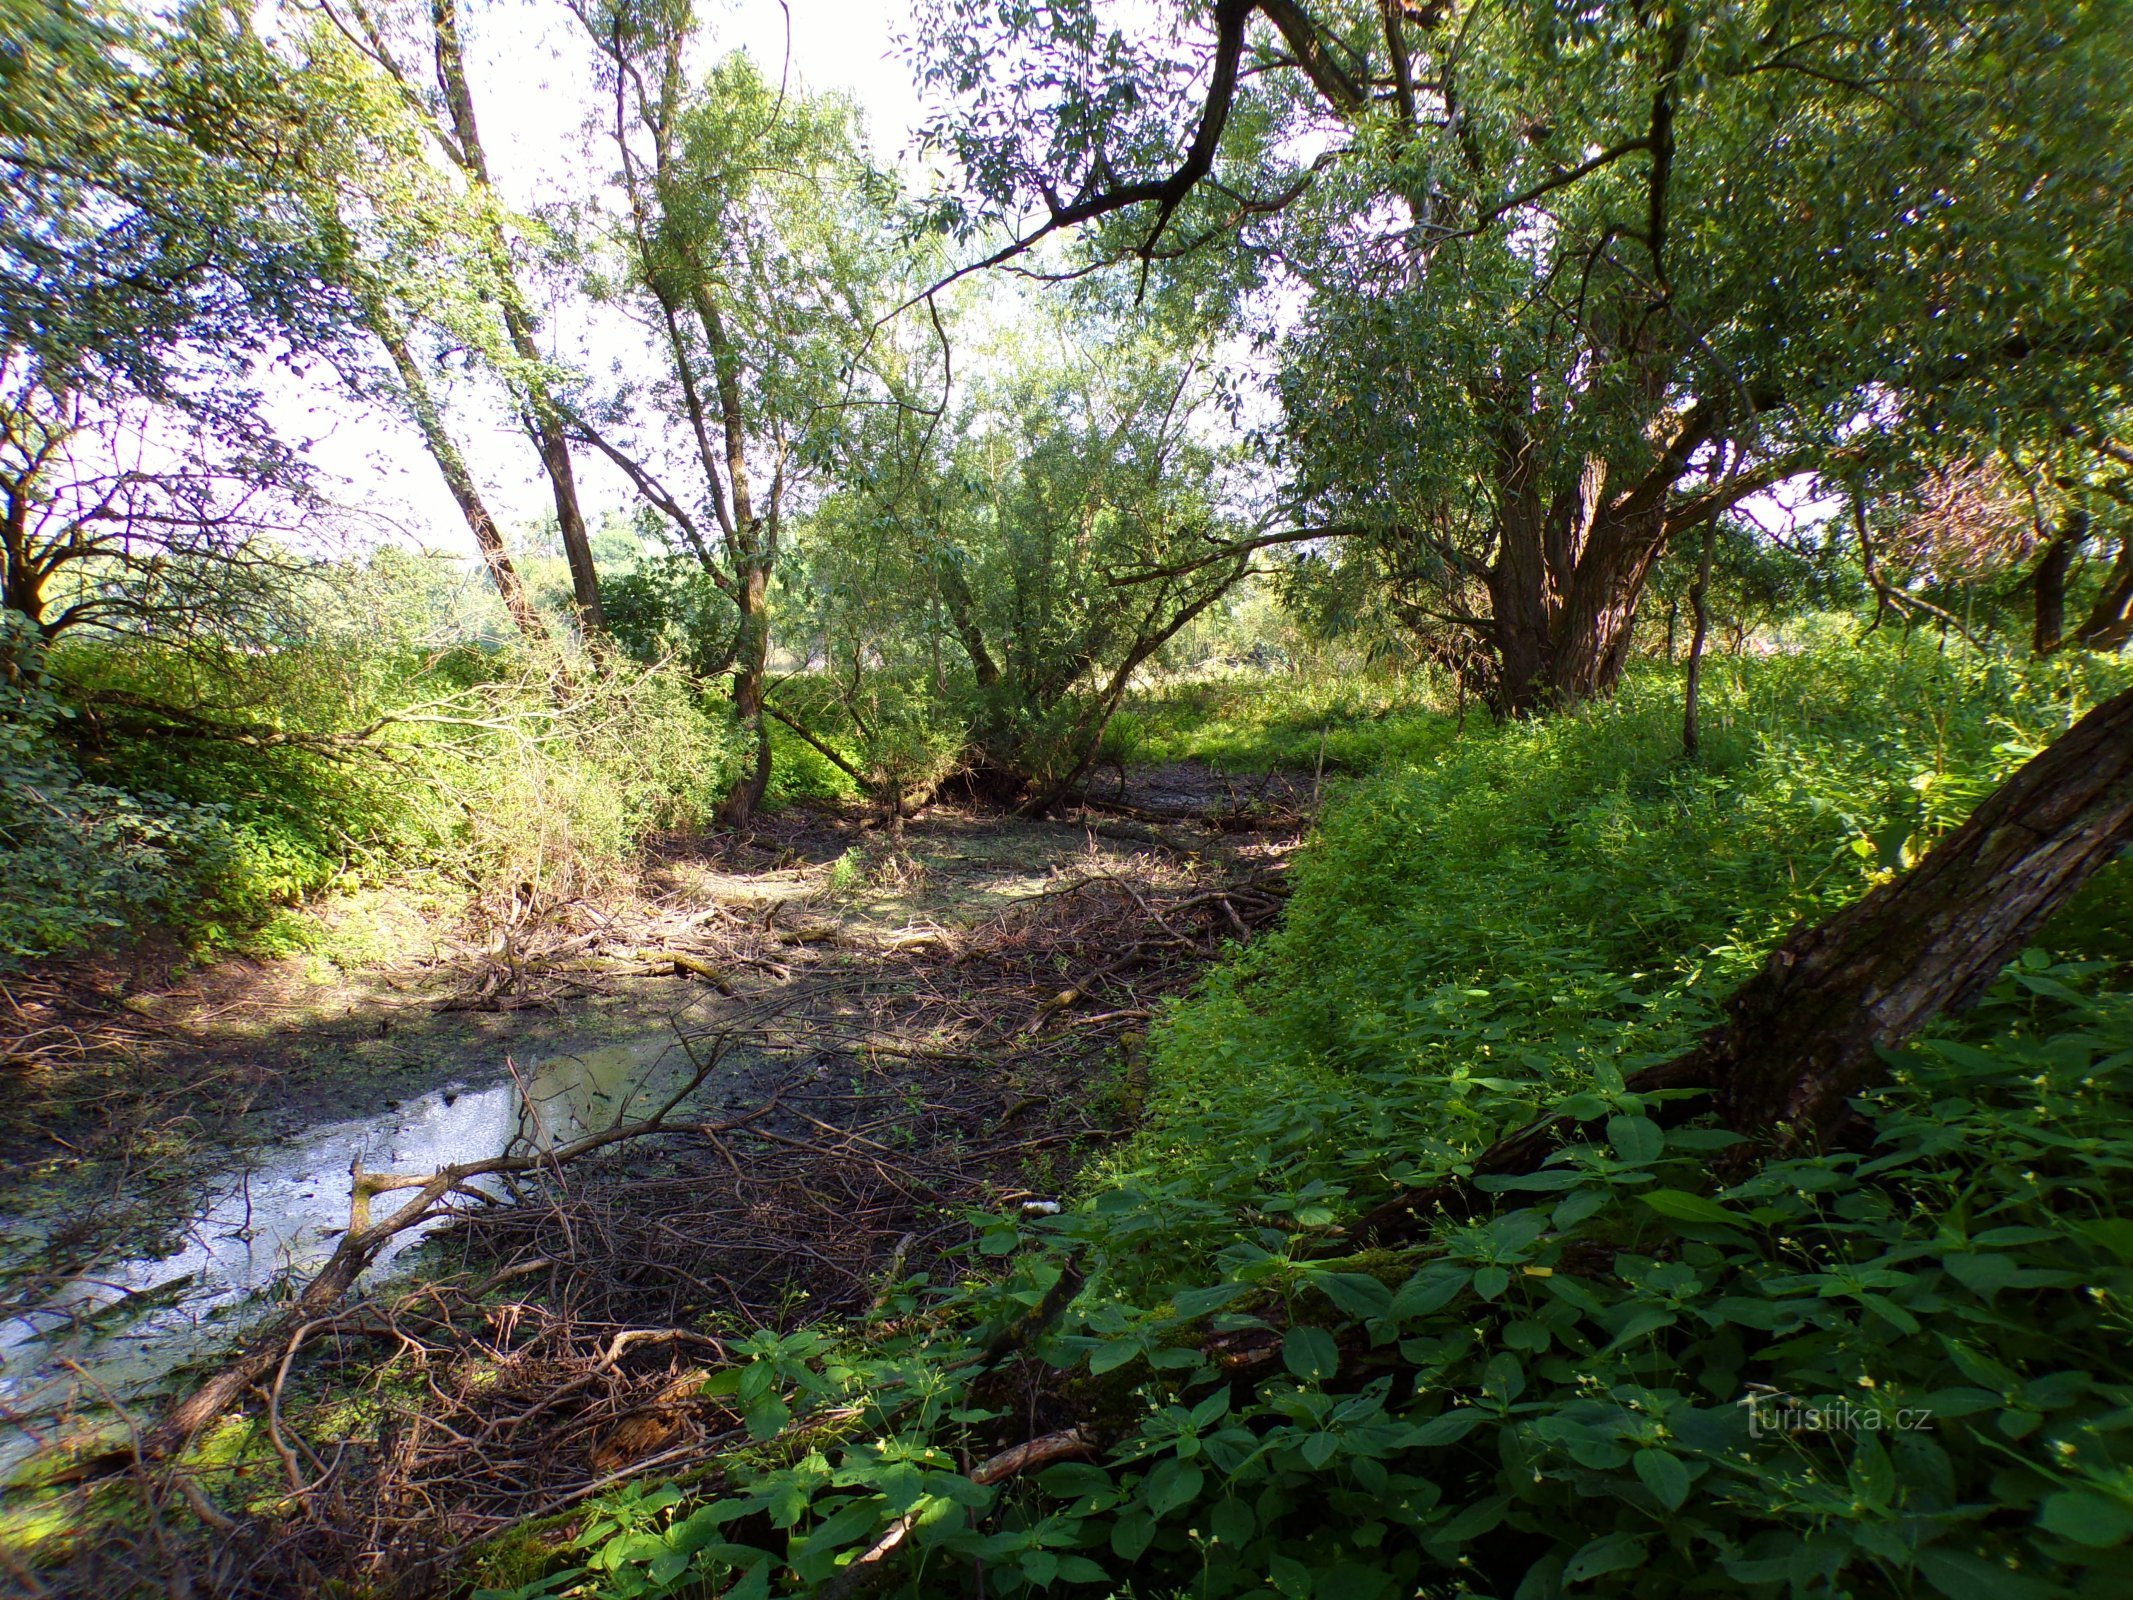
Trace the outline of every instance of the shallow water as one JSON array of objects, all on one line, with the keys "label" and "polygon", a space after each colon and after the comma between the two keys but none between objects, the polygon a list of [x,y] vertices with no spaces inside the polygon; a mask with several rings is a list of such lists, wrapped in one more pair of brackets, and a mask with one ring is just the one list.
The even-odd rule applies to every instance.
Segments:
[{"label": "shallow water", "polygon": [[[536,1151],[656,1109],[654,1096],[679,1084],[688,1064],[671,1031],[540,1061],[504,1082],[477,1088],[448,1085],[377,1117],[321,1124],[209,1176],[184,1232],[163,1251],[100,1266],[65,1283],[34,1309],[0,1320],[0,1478],[50,1438],[58,1418],[80,1406],[98,1409],[140,1394],[176,1366],[225,1340],[265,1292],[324,1265],[348,1220],[350,1166],[359,1158],[366,1171],[418,1174],[519,1149]],[[413,1229],[391,1242],[372,1273],[417,1242],[425,1229]],[[31,1232],[18,1219],[0,1218],[11,1241]],[[387,1193],[376,1201],[381,1216],[402,1197]]]}]

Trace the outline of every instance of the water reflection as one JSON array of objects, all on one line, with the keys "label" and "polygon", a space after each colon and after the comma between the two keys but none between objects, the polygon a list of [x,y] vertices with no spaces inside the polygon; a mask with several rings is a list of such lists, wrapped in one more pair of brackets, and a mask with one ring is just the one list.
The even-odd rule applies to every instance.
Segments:
[{"label": "water reflection", "polygon": [[[123,1400],[229,1333],[229,1323],[255,1295],[294,1273],[306,1274],[325,1263],[348,1219],[350,1167],[359,1158],[366,1171],[419,1174],[520,1149],[541,1150],[657,1108],[649,1100],[681,1079],[686,1062],[670,1033],[549,1059],[519,1070],[514,1080],[475,1090],[453,1086],[410,1100],[384,1116],[322,1125],[213,1178],[181,1238],[166,1252],[101,1266],[65,1284],[35,1309],[0,1321],[0,1476],[48,1439],[48,1424],[74,1406],[86,1388]],[[379,1258],[380,1266],[418,1241],[422,1229],[395,1238]],[[0,1219],[10,1235],[18,1237],[19,1219]]]}]

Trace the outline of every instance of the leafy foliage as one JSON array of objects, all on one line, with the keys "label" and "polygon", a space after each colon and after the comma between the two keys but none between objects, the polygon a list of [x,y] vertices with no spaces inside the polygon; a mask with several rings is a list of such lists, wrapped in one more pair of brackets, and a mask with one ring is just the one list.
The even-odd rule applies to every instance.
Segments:
[{"label": "leafy foliage", "polygon": [[240,942],[277,913],[353,872],[376,878],[431,872],[455,884],[480,912],[523,901],[554,903],[598,887],[625,869],[649,832],[704,822],[740,765],[741,738],[682,671],[469,643],[470,618],[440,596],[446,641],[423,638],[434,622],[400,561],[331,573],[311,601],[311,635],[263,652],[81,639],[51,656],[26,643],[27,672],[6,723],[11,859],[9,953],[51,954],[162,919],[198,943]]},{"label": "leafy foliage", "polygon": [[0,878],[8,887],[0,902],[0,968],[22,959],[64,952],[149,917],[176,914],[199,885],[226,870],[234,852],[229,826],[219,807],[188,804],[156,793],[134,793],[86,780],[57,733],[72,713],[50,685],[40,644],[17,614],[0,610],[0,656],[11,670],[0,686]]},{"label": "leafy foliage", "polygon": [[[569,1569],[517,1592],[652,1595],[707,1581],[734,1593],[806,1592],[896,1528],[910,1593],[936,1592],[973,1564],[1001,1594],[1096,1586],[1133,1594],[1448,1595],[1909,1593],[1944,1596],[2115,1593],[2133,1575],[2124,1328],[2133,1236],[2120,1212],[2133,1174],[2133,998],[2124,993],[2124,869],[2082,900],[1974,1011],[1903,1054],[1846,1148],[1780,1161],[1714,1190],[1709,1169],[1735,1136],[1694,1123],[1665,1132],[1622,1079],[1691,1038],[1733,976],[1795,916],[1847,901],[1939,830],[2116,674],[1882,650],[1759,662],[1728,677],[1710,766],[1681,765],[1666,704],[1640,687],[1611,709],[1458,742],[1357,785],[1304,866],[1289,925],[1226,969],[1162,1030],[1153,1123],[1063,1215],[986,1222],[960,1287],[904,1286],[871,1336],[758,1335],[744,1364],[715,1378],[767,1452],[731,1461],[719,1492],[632,1489],[578,1529]],[[1500,1185],[1498,1210],[1404,1251],[1327,1257],[1327,1228],[1393,1184],[1453,1169],[1542,1098],[1607,1120],[1607,1139]],[[1031,1336],[1032,1381],[1100,1441],[1096,1455],[989,1486],[951,1469],[1030,1429],[974,1376],[993,1337],[1027,1323],[1072,1271],[1066,1310]]]}]

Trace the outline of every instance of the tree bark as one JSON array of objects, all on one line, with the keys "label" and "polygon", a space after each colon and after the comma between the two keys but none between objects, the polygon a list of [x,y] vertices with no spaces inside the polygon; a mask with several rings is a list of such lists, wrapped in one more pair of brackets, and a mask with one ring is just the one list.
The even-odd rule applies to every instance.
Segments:
[{"label": "tree bark", "polygon": [[2133,634],[2133,537],[2123,539],[2102,591],[2074,637],[2085,648],[2100,650],[2120,649]]},{"label": "tree bark", "polygon": [[2069,513],[2059,532],[2046,547],[2032,573],[2034,599],[2033,650],[2039,656],[2055,653],[2064,643],[2066,588],[2071,565],[2087,535],[2087,517],[2078,511]]},{"label": "tree bark", "polygon": [[433,394],[394,312],[375,296],[366,307],[367,318],[393,363],[412,413],[426,445],[475,540],[481,556],[515,624],[528,639],[539,641],[548,638],[547,629],[533,606],[493,518],[468,467],[437,406]]},{"label": "tree bark", "polygon": [[605,633],[605,621],[589,538],[575,484],[573,463],[563,420],[542,370],[544,363],[497,212],[495,195],[478,126],[459,33],[456,0],[433,0],[432,12],[438,78],[452,124],[453,138],[448,148],[466,176],[491,205],[486,214],[485,247],[503,290],[502,315],[513,350],[525,369],[516,386],[522,390],[526,425],[551,487],[581,630],[590,642]]},{"label": "tree bark", "polygon": [[1576,567],[1557,626],[1546,696],[1554,706],[1573,705],[1613,693],[1628,663],[1638,609],[1651,568],[1668,540],[1664,522],[1655,512],[1626,524],[1604,520],[1595,526]]},{"label": "tree bark", "polygon": [[1827,1137],[1848,1115],[1847,1100],[1881,1075],[1880,1051],[1905,1039],[1941,1011],[1970,1004],[2056,910],[2133,839],[2133,690],[2096,708],[2002,785],[1913,869],[1827,921],[1791,935],[1728,1003],[1729,1022],[1698,1047],[1719,1115],[1736,1131],[1810,1142]]},{"label": "tree bark", "polygon": [[1714,558],[1716,535],[1715,525],[1707,525],[1704,531],[1698,570],[1690,591],[1693,625],[1687,661],[1684,700],[1683,742],[1685,755],[1694,760],[1700,753],[1700,692],[1703,658],[1708,636],[1709,621],[1707,591]]},{"label": "tree bark", "polygon": [[1499,529],[1499,552],[1489,582],[1499,673],[1494,706],[1499,716],[1522,717],[1606,696],[1617,687],[1628,662],[1639,605],[1653,565],[1669,538],[1668,530],[1658,513],[1640,513],[1624,521],[1600,513],[1583,538],[1568,545],[1559,564],[1546,558],[1552,524],[1577,514],[1574,503],[1544,511],[1529,501],[1509,508]]},{"label": "tree bark", "polygon": [[749,823],[765,794],[771,773],[772,757],[764,711],[768,648],[767,590],[769,573],[767,565],[753,561],[742,572],[737,595],[741,617],[733,676],[732,701],[737,721],[754,739],[753,762],[720,805],[718,821],[731,828]]}]

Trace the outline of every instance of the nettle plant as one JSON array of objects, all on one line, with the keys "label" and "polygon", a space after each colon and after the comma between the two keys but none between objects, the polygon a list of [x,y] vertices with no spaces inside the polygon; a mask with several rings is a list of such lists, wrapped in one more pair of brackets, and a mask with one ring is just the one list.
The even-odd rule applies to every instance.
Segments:
[{"label": "nettle plant", "polygon": [[[1298,1118],[1378,1119],[1395,1087],[1362,1077],[1260,1116],[1267,1163],[1238,1175],[1235,1196],[1116,1187],[1059,1217],[991,1224],[974,1249],[1008,1265],[939,1296],[910,1285],[863,1346],[760,1334],[746,1365],[715,1377],[760,1442],[760,1460],[734,1464],[713,1495],[627,1489],[577,1530],[571,1566],[515,1593],[939,1592],[976,1568],[1000,1595],[1095,1586],[1132,1594],[1481,1595],[1645,1594],[2038,1596],[2124,1593],[2133,1579],[2132,1218],[2133,997],[2101,990],[2102,966],[2030,953],[1964,1022],[1897,1057],[1846,1148],[1772,1163],[1712,1192],[1708,1173],[1734,1136],[1696,1124],[1665,1131],[1611,1069],[1594,1073],[1582,1111],[1608,1113],[1606,1142],[1567,1148],[1540,1173],[1499,1182],[1498,1210],[1407,1250],[1318,1259],[1345,1193],[1283,1147]],[[963,1468],[1008,1444],[1073,1423],[1084,1431],[1087,1455],[990,1484]],[[1188,1283],[1152,1288],[1153,1239],[1198,1224],[1223,1241]]]}]

